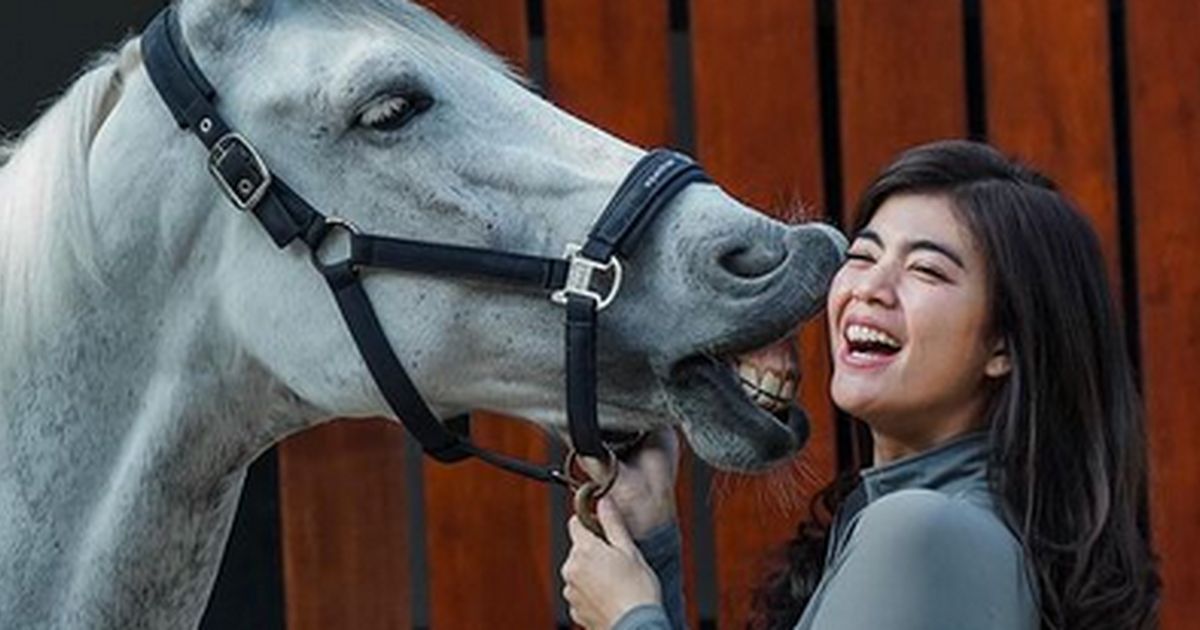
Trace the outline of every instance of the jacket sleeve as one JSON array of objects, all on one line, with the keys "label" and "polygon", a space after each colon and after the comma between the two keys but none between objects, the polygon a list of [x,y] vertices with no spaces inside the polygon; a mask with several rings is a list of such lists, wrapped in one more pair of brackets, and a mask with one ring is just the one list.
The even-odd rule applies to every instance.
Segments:
[{"label": "jacket sleeve", "polygon": [[1015,536],[987,509],[931,491],[913,490],[894,493],[869,506],[864,512],[820,599],[814,602],[811,630],[861,630],[887,628],[894,630],[986,629],[1033,629],[1037,627],[1037,607],[1024,566],[1023,553]]},{"label": "jacket sleeve", "polygon": [[663,605],[645,605],[632,609],[619,619],[612,630],[684,630],[686,625],[682,578],[682,550],[681,533],[675,522],[653,531],[648,537],[635,542],[659,580],[663,599]]}]

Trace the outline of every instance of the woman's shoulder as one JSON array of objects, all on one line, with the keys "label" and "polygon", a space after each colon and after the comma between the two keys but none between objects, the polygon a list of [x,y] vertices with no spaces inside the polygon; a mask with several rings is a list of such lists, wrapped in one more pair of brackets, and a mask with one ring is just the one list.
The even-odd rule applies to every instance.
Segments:
[{"label": "woman's shoulder", "polygon": [[809,614],[807,628],[965,628],[996,629],[1035,628],[1037,617],[1036,597],[1025,566],[1020,543],[994,512],[976,502],[930,490],[908,489],[893,492],[872,502],[859,513],[845,550],[839,557],[820,600]]},{"label": "woman's shoulder", "polygon": [[846,551],[881,559],[901,570],[909,566],[928,572],[932,564],[949,576],[964,573],[977,575],[981,564],[989,567],[989,575],[1009,577],[1004,582],[1016,584],[1025,582],[1025,554],[1020,541],[988,504],[975,498],[957,496],[929,490],[902,490],[888,494],[867,506],[860,513]]},{"label": "woman's shoulder", "polygon": [[905,489],[888,494],[864,508],[858,519],[851,543],[867,544],[875,541],[911,550],[916,554],[926,551],[942,556],[958,551],[968,554],[975,561],[981,560],[980,554],[987,554],[993,560],[1005,559],[1019,563],[1023,554],[1020,542],[986,498],[963,494],[951,495],[927,489]]}]

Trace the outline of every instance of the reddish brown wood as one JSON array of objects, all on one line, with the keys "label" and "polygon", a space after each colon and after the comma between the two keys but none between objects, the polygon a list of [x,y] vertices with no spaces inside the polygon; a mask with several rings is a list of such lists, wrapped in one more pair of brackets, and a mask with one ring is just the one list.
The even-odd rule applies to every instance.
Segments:
[{"label": "reddish brown wood", "polygon": [[[548,628],[554,626],[553,607],[555,592],[551,562],[550,487],[499,471],[480,461],[471,461],[448,466],[428,461],[425,466],[426,533],[429,563],[430,623],[433,628]],[[546,441],[539,429],[523,421],[476,414],[472,437],[483,446],[533,461],[546,461]]]},{"label": "reddish brown wood", "polygon": [[433,9],[444,18],[475,36],[518,68],[526,68],[529,57],[529,36],[527,23],[526,0],[420,0],[421,3]]},{"label": "reddish brown wood", "polygon": [[882,167],[904,149],[923,142],[950,137],[964,137],[967,133],[967,102],[964,63],[963,7],[960,0],[912,0],[904,2],[885,0],[838,2],[837,25],[840,105],[846,225],[851,225],[854,205],[861,193]]},{"label": "reddish brown wood", "polygon": [[[815,15],[811,4],[786,0],[734,3],[723,0],[693,0],[691,4],[692,41],[697,144],[700,158],[717,181],[745,201],[783,218],[797,218],[801,204],[820,204],[822,168]],[[718,626],[724,628],[743,627],[747,619],[752,587],[762,580],[765,559],[791,536],[811,494],[834,470],[833,423],[827,393],[828,369],[823,330],[818,323],[803,336],[803,401],[813,420],[813,437],[796,466],[786,466],[765,477],[750,478],[719,475],[714,479],[713,517],[719,599]]]},{"label": "reddish brown wood", "polygon": [[669,96],[668,6],[666,2],[650,0],[544,0],[548,86],[554,101],[585,119],[614,132],[632,142],[643,145],[660,144],[671,140],[672,118]]},{"label": "reddish brown wood", "polygon": [[1126,3],[1131,102],[1132,151],[1138,244],[1137,259],[1145,392],[1150,433],[1154,533],[1165,587],[1161,627],[1165,630],[1182,630],[1195,626],[1196,603],[1200,598],[1200,501],[1200,460],[1194,452],[1200,443],[1200,425],[1195,420],[1194,395],[1198,382],[1194,358],[1200,342],[1200,200],[1195,190],[1200,174],[1200,5],[1192,0],[1141,0]]},{"label": "reddish brown wood", "polygon": [[286,615],[289,630],[321,630],[332,628],[390,629],[411,627],[406,488],[403,480],[405,437],[400,426],[379,420],[332,423],[290,438],[279,447],[280,500]]},{"label": "reddish brown wood", "polygon": [[1115,154],[1111,95],[1108,8],[1107,0],[1015,0],[987,4],[983,9],[986,87],[989,137],[998,147],[1024,158],[1056,180],[1091,219],[1102,240],[1114,286],[1119,285],[1120,254],[1115,179]]}]

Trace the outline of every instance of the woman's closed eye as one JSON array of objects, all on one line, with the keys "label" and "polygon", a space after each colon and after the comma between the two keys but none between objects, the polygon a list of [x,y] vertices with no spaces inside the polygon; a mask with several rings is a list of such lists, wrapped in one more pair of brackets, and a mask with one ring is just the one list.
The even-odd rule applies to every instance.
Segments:
[{"label": "woman's closed eye", "polygon": [[869,253],[863,252],[850,251],[845,254],[845,258],[846,262],[853,261],[871,263],[875,262],[875,257]]},{"label": "woman's closed eye", "polygon": [[935,266],[923,263],[914,263],[909,266],[910,270],[928,279],[939,282],[951,282],[950,275]]}]

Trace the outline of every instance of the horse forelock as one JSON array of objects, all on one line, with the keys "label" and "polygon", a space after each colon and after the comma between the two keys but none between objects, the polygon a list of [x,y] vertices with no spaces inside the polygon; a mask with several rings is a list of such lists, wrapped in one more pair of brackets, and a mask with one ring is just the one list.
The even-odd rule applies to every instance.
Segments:
[{"label": "horse forelock", "polygon": [[66,315],[59,307],[71,277],[98,278],[94,261],[95,233],[88,195],[87,160],[92,141],[119,98],[126,74],[140,62],[135,41],[128,41],[118,49],[100,54],[53,104],[24,133],[0,147],[0,354],[10,356],[39,329]]}]

